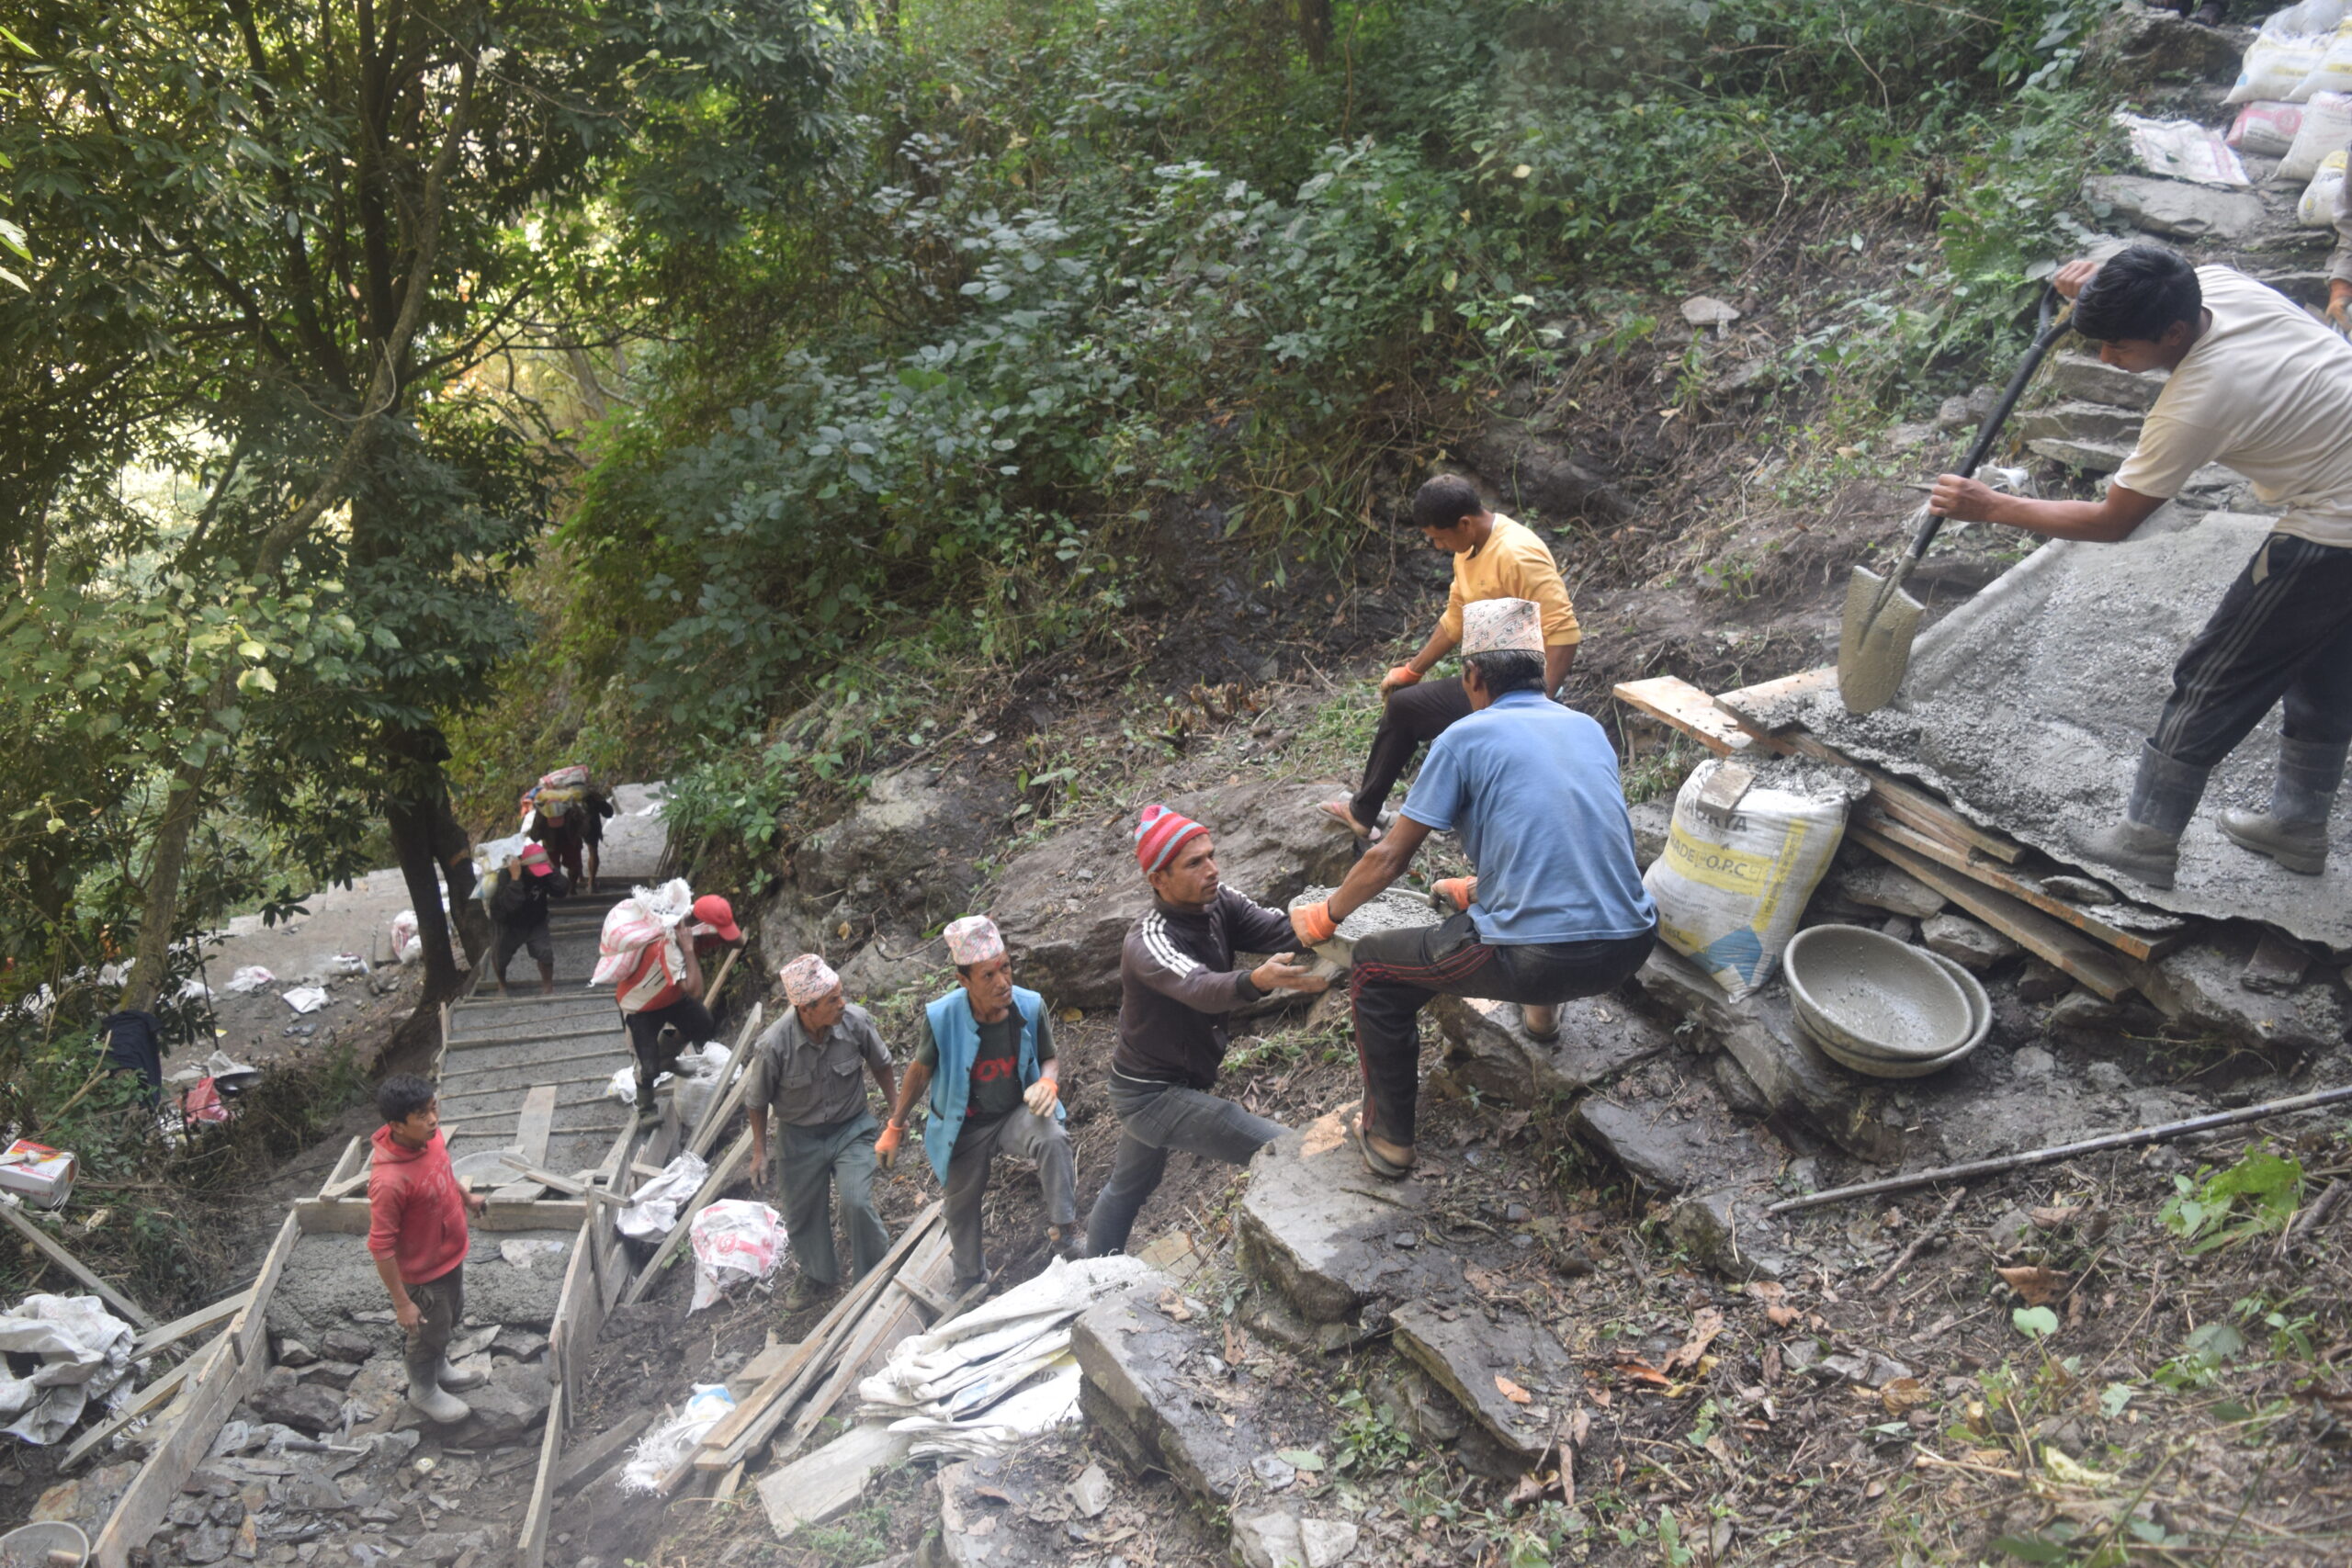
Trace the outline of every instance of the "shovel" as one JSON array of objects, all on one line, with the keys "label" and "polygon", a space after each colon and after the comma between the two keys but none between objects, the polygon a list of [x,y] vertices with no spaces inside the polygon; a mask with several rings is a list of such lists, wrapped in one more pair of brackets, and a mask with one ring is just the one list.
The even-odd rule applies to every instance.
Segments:
[{"label": "shovel", "polygon": [[[1848,713],[1860,715],[1877,710],[1894,698],[1905,676],[1924,606],[1902,589],[1904,583],[1947,519],[1931,512],[1920,523],[1907,549],[1885,578],[1860,566],[1853,570],[1846,600],[1838,665],[1839,693]],[[2056,292],[2046,284],[2038,307],[2038,333],[1996,405],[1986,418],[1958,472],[1962,478],[1971,477],[1987,456],[2005,422],[2051,347],[2072,325],[2068,319],[2056,315]]]}]

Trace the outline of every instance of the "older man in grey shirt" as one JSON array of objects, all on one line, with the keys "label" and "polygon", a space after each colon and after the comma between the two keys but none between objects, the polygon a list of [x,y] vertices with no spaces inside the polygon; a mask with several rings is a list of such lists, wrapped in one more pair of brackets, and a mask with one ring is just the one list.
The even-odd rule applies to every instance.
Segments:
[{"label": "older man in grey shirt", "polygon": [[865,1009],[846,1003],[838,976],[815,954],[802,954],[780,972],[790,1010],[757,1040],[747,1072],[746,1099],[752,1135],[752,1172],[755,1190],[766,1188],[767,1123],[772,1113],[778,1122],[780,1195],[790,1244],[800,1263],[800,1274],[782,1303],[786,1314],[806,1309],[842,1283],[830,1210],[836,1188],[849,1235],[855,1278],[863,1276],[884,1258],[891,1239],[874,1205],[872,1188],[876,1161],[872,1146],[878,1126],[865,1098],[865,1076],[869,1070],[888,1105],[896,1099],[896,1081],[889,1052]]}]

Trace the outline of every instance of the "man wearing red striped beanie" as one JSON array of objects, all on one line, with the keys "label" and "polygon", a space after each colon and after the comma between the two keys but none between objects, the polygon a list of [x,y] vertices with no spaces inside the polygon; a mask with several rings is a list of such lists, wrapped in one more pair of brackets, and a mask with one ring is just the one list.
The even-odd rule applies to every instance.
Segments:
[{"label": "man wearing red striped beanie", "polygon": [[1169,1150],[1181,1150],[1241,1165],[1284,1129],[1212,1092],[1227,1049],[1226,1016],[1278,990],[1318,992],[1329,984],[1309,966],[1277,955],[1250,969],[1236,966],[1236,952],[1280,953],[1293,945],[1290,918],[1222,885],[1212,836],[1205,827],[1158,804],[1143,808],[1134,836],[1136,859],[1154,893],[1154,908],[1132,927],[1122,948],[1120,1029],[1106,1092],[1123,1129],[1112,1173],[1089,1215],[1087,1243],[1090,1257],[1124,1249],[1137,1214],[1161,1180]]}]

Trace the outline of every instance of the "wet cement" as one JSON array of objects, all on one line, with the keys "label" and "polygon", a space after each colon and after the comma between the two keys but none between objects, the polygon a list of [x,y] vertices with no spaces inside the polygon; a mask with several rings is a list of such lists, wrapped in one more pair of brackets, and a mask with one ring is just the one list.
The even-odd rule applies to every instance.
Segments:
[{"label": "wet cement", "polygon": [[[362,1235],[315,1234],[300,1238],[271,1296],[267,1315],[271,1331],[315,1346],[332,1329],[354,1330],[378,1341],[383,1349],[397,1349],[401,1331],[390,1321],[390,1303]],[[549,1329],[576,1231],[489,1231],[475,1227],[465,1269],[466,1315],[470,1319],[545,1332]],[[501,1253],[502,1243],[556,1242],[561,1250],[533,1249],[527,1269],[506,1262]]]},{"label": "wet cement", "polygon": [[[2091,831],[2120,818],[2142,745],[2169,693],[2171,666],[2270,529],[2271,519],[2165,506],[2122,545],[2048,544],[1921,635],[1896,702],[1871,716],[1849,716],[1834,691],[1787,702],[1767,718],[1777,724],[1800,723],[1841,751],[1938,788],[1965,815],[2110,882],[2115,874],[2086,863],[2067,844],[2068,831]],[[2326,875],[2298,877],[2222,839],[2214,822],[2222,808],[2267,807],[2278,728],[2275,710],[2217,771],[2183,842],[2177,887],[2164,892],[2120,881],[2130,897],[2177,913],[2269,921],[2305,940],[2352,948],[2352,813],[2338,812],[2331,832],[2335,853]]]}]

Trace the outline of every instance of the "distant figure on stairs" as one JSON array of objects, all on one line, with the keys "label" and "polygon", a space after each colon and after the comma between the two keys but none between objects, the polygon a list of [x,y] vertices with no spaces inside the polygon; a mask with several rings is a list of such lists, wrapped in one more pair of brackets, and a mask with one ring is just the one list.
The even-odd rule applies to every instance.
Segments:
[{"label": "distant figure on stairs", "polygon": [[1384,1179],[1403,1179],[1414,1165],[1419,1062],[1419,1012],[1438,994],[1515,1001],[1537,1040],[1557,1035],[1557,1003],[1608,991],[1634,973],[1652,951],[1657,911],[1642,882],[1612,745],[1598,723],[1544,695],[1546,641],[1538,604],[1503,598],[1469,604],[1464,622],[1464,690],[1472,712],[1435,741],[1392,831],[1361,859],[1326,902],[1297,907],[1291,918],[1298,941],[1310,947],[1331,940],[1340,922],[1405,872],[1430,831],[1457,834],[1476,874],[1461,892],[1462,912],[1438,924],[1371,932],[1354,943],[1350,987],[1365,1097],[1352,1131],[1368,1168]]},{"label": "distant figure on stairs", "polygon": [[497,873],[486,904],[495,931],[492,961],[500,995],[508,995],[507,973],[517,948],[526,950],[538,966],[542,995],[553,995],[555,983],[552,939],[548,924],[548,899],[567,896],[571,886],[551,863],[544,845],[532,842]]},{"label": "distant figure on stairs", "polygon": [[[636,1055],[639,1122],[646,1126],[658,1118],[653,1085],[662,1074],[673,1070],[684,1049],[717,1038],[719,1027],[708,1009],[702,959],[744,941],[726,897],[707,894],[693,901],[690,922],[680,932],[681,942],[648,942],[632,967],[616,980],[616,998]],[[671,968],[673,953],[681,968]]]},{"label": "distant figure on stairs", "polygon": [[1553,553],[1538,536],[1513,519],[1487,509],[1468,479],[1442,474],[1423,483],[1413,499],[1410,520],[1431,547],[1453,556],[1453,579],[1448,605],[1422,648],[1408,662],[1388,671],[1377,685],[1384,705],[1359,792],[1351,800],[1325,802],[1321,809],[1367,844],[1378,839],[1380,815],[1392,787],[1419,750],[1472,711],[1458,677],[1426,682],[1425,677],[1462,639],[1464,610],[1469,604],[1509,598],[1537,603],[1542,615],[1542,695],[1554,696],[1572,667],[1582,633]]},{"label": "distant figure on stairs", "polygon": [[1226,1016],[1280,991],[1320,992],[1330,983],[1288,956],[1274,956],[1252,968],[1236,968],[1236,952],[1283,953],[1293,942],[1288,917],[1221,883],[1213,837],[1206,827],[1156,804],[1144,808],[1134,835],[1136,860],[1154,894],[1155,908],[1130,929],[1123,946],[1118,1043],[1113,1055],[1107,1092],[1122,1128],[1113,1170],[1089,1214],[1086,1251],[1098,1257],[1124,1250],[1138,1213],[1159,1184],[1171,1148],[1241,1166],[1284,1128],[1213,1093],[1227,1044]]}]

